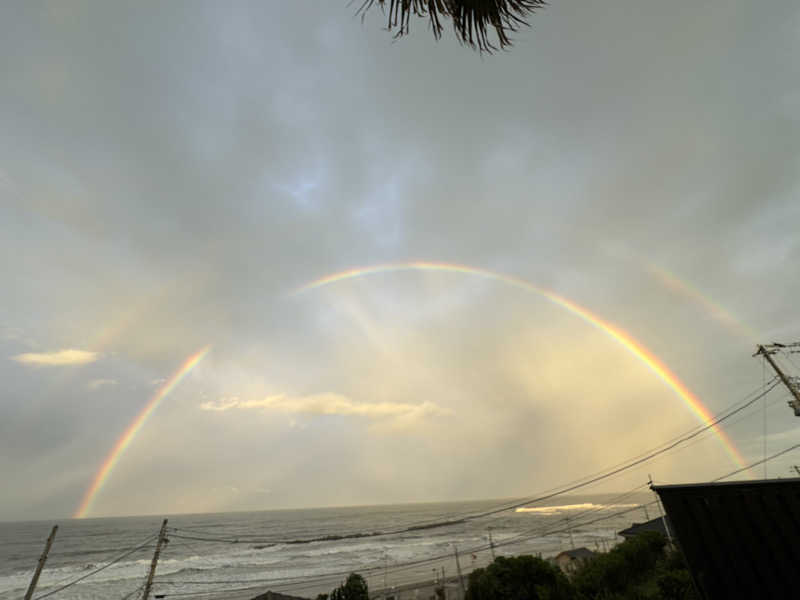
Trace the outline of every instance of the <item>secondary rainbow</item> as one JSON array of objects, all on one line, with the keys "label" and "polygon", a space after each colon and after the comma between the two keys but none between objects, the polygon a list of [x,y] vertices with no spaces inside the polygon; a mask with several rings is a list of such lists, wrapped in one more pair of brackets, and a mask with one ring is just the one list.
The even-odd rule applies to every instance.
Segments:
[{"label": "secondary rainbow", "polygon": [[[383,264],[355,268],[331,274],[310,282],[296,289],[294,294],[298,294],[346,280],[382,273],[405,271],[436,271],[452,273],[460,273],[498,281],[521,290],[539,295],[567,310],[611,337],[640,361],[669,387],[689,408],[703,424],[708,425],[714,422],[712,413],[665,364],[648,349],[626,332],[572,301],[551,291],[537,286],[520,278],[480,268],[457,264],[415,261]],[[747,463],[733,442],[722,428],[714,424],[711,428],[726,451],[735,463],[741,467],[746,467]]]},{"label": "secondary rainbow", "polygon": [[175,372],[161,386],[128,426],[109,452],[104,461],[96,473],[79,506],[75,512],[73,518],[83,518],[87,516],[99,492],[107,481],[118,461],[147,420],[153,413],[164,398],[177,387],[189,372],[197,366],[210,351],[211,345],[204,347],[187,358]]},{"label": "secondary rainbow", "polygon": [[759,338],[758,334],[724,307],[702,292],[695,286],[671,272],[653,263],[644,262],[644,268],[664,285],[673,291],[682,295],[700,305],[711,317],[727,326],[733,332],[755,345]]}]

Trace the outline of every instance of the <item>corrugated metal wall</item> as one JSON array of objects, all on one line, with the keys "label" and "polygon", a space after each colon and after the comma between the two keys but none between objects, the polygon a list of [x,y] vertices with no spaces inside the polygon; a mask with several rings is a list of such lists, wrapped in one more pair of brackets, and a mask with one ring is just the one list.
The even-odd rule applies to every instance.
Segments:
[{"label": "corrugated metal wall", "polygon": [[780,480],[661,486],[653,486],[661,499],[672,525],[672,533],[680,542],[700,595],[709,600],[740,598],[800,598],[800,478]]}]

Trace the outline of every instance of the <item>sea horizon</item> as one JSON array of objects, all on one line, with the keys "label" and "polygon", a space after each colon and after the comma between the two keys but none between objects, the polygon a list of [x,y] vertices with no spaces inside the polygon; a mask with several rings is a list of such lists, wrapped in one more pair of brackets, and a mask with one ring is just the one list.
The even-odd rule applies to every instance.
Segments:
[{"label": "sea horizon", "polygon": [[[95,570],[131,551],[131,555],[58,595],[66,599],[87,600],[124,596],[142,582],[150,563],[162,517],[169,519],[168,543],[162,551],[155,580],[160,589],[191,593],[213,587],[212,582],[239,582],[262,590],[326,592],[343,572],[362,572],[372,587],[382,585],[384,577],[393,586],[430,578],[433,568],[455,573],[453,550],[455,546],[463,553],[462,568],[467,571],[489,563],[495,551],[499,555],[534,554],[550,556],[575,544],[598,550],[617,544],[617,531],[646,518],[641,502],[652,502],[652,495],[636,492],[615,503],[621,496],[609,493],[559,496],[536,504],[545,511],[496,510],[514,502],[491,500],[458,502],[367,505],[172,515],[149,515],[0,523],[0,600],[16,599],[29,581],[52,523],[60,527],[38,586],[43,594],[61,584]],[[489,512],[493,514],[474,519],[463,517]],[[445,523],[436,527],[416,527],[420,524]]]}]

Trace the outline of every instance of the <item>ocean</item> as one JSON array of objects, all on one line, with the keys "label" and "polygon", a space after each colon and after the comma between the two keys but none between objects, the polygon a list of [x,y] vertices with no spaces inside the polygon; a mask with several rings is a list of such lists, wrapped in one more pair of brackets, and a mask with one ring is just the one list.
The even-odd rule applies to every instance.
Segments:
[{"label": "ocean", "polygon": [[[150,597],[155,598],[251,598],[268,590],[312,598],[337,586],[351,571],[364,575],[371,590],[438,578],[443,568],[447,578],[456,574],[455,547],[463,574],[491,562],[493,555],[539,554],[546,558],[574,546],[603,551],[619,541],[615,532],[645,518],[645,510],[640,504],[654,501],[651,495],[624,498],[624,503],[614,502],[613,495],[565,496],[532,507],[508,511],[433,528],[428,525],[485,512],[514,503],[508,500],[370,506],[166,516],[169,528]],[[73,600],[118,600],[139,598],[151,561],[162,516],[0,523],[0,600],[22,599],[52,526],[58,523],[59,529],[34,596]],[[52,594],[57,588],[87,574],[85,580]],[[105,569],[92,573],[115,559],[120,559]],[[649,507],[651,517],[656,515],[655,507]]]}]

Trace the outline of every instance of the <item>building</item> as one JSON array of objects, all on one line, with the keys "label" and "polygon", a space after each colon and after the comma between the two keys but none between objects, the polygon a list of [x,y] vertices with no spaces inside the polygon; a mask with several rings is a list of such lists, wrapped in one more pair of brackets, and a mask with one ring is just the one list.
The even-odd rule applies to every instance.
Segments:
[{"label": "building", "polygon": [[556,565],[567,575],[573,574],[577,569],[595,556],[596,553],[584,547],[564,551],[557,555],[554,560]]},{"label": "building", "polygon": [[308,600],[303,598],[279,593],[270,591],[269,591],[256,597],[251,600]]},{"label": "building", "polygon": [[[630,527],[618,532],[618,535],[626,539],[629,539],[644,532],[655,531],[661,534],[667,539],[671,537],[667,531],[667,527],[669,527],[669,519],[666,517],[658,517],[642,523],[633,523]],[[665,518],[667,523],[665,528]]]},{"label": "building", "polygon": [[706,600],[737,598],[785,598],[798,597],[797,577],[800,555],[800,478],[770,480],[655,486],[669,519],[671,533],[682,548],[698,594]]}]

